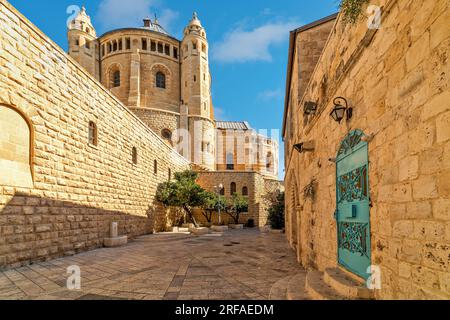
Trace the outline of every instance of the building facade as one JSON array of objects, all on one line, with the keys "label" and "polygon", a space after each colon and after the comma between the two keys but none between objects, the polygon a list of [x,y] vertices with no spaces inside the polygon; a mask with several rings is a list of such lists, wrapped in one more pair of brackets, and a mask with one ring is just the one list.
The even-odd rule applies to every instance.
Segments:
[{"label": "building facade", "polygon": [[[178,218],[179,212],[164,207],[154,199],[158,185],[169,180],[174,173],[193,168],[208,175],[221,174],[215,172],[215,124],[210,95],[210,79],[204,47],[207,43],[203,28],[195,15],[186,30],[184,40],[180,41],[170,37],[157,22],[146,20],[143,28],[116,30],[98,38],[86,12],[82,10],[69,28],[69,56],[5,0],[0,1],[0,269],[77,253],[102,246],[104,238],[109,235],[110,222],[119,222],[119,233],[131,237],[168,230]],[[190,132],[200,122],[200,140],[208,151],[199,160],[177,148],[176,131],[187,127]],[[258,202],[265,189],[252,190],[249,184],[249,193],[254,194],[251,215],[264,214]],[[248,171],[242,174],[266,181],[272,178],[259,173]],[[225,175],[234,175],[240,180],[238,171],[230,170]]]},{"label": "building facade", "polygon": [[184,30],[182,41],[173,37],[159,24],[158,20],[144,19],[144,25],[139,28],[127,28],[110,31],[98,37],[84,6],[79,14],[75,17],[69,26],[68,32],[69,54],[156,133],[162,137],[170,145],[199,168],[209,171],[227,169],[226,156],[230,157],[230,149],[234,149],[232,153],[236,170],[255,171],[274,177],[278,176],[278,167],[275,163],[278,153],[277,141],[267,137],[247,142],[249,148],[256,154],[264,153],[273,157],[271,171],[260,169],[257,157],[247,157],[245,163],[238,164],[238,152],[241,148],[235,148],[236,142],[229,137],[224,139],[224,129],[231,128],[229,136],[244,137],[250,132],[250,125],[245,125],[239,130],[233,129],[233,122],[221,122],[217,127],[214,115],[214,110],[211,94],[212,79],[209,64],[209,48],[206,32],[196,13]]},{"label": "building facade", "polygon": [[319,272],[319,277],[330,285],[330,274],[338,272],[362,282],[367,279],[378,280],[380,285],[373,295],[380,299],[450,299],[450,291],[450,141],[449,74],[450,30],[447,25],[450,18],[449,2],[445,0],[428,1],[382,0],[379,4],[381,11],[381,26],[368,28],[367,20],[362,19],[353,25],[343,23],[342,14],[331,16],[291,32],[283,134],[286,152],[286,206],[287,236],[302,265]]}]

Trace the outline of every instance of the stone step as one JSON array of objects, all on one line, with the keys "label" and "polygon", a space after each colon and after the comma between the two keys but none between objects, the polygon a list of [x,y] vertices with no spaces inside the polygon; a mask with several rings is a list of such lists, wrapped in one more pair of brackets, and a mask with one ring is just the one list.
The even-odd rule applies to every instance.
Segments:
[{"label": "stone step", "polygon": [[329,268],[325,270],[323,278],[324,282],[331,287],[338,293],[350,299],[373,299],[373,292],[367,288],[362,280],[359,281],[349,276],[345,272],[338,268]]},{"label": "stone step", "polygon": [[345,296],[341,295],[323,281],[323,273],[318,271],[312,270],[307,272],[306,279],[306,291],[312,300],[346,300]]},{"label": "stone step", "polygon": [[288,276],[277,281],[272,287],[269,294],[269,300],[275,301],[278,300],[286,300],[287,298],[287,288],[291,279],[294,277],[292,276]]},{"label": "stone step", "polygon": [[300,301],[303,300],[309,300],[311,299],[309,295],[307,294],[306,289],[306,270],[305,272],[299,273],[290,279],[287,289],[286,296],[288,300]]}]

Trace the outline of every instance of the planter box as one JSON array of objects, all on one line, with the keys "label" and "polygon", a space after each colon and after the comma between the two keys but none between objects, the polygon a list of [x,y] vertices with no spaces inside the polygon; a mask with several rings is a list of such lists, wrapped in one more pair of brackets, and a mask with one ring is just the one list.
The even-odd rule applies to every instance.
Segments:
[{"label": "planter box", "polygon": [[209,234],[209,228],[201,227],[199,228],[190,228],[189,230],[192,234],[197,235],[202,235]]},{"label": "planter box", "polygon": [[270,229],[270,233],[275,234],[282,234],[283,232],[283,230],[281,229]]},{"label": "planter box", "polygon": [[230,224],[228,227],[231,229],[243,229],[244,227],[244,225],[242,224]]},{"label": "planter box", "polygon": [[228,231],[229,227],[227,226],[212,226],[211,229],[212,231],[219,232],[223,232]]},{"label": "planter box", "polygon": [[109,238],[105,238],[104,241],[104,246],[109,248],[112,247],[118,247],[127,244],[127,236],[123,236],[121,237]]},{"label": "planter box", "polygon": [[172,230],[173,233],[185,233],[189,232],[189,228],[177,227],[173,227]]}]

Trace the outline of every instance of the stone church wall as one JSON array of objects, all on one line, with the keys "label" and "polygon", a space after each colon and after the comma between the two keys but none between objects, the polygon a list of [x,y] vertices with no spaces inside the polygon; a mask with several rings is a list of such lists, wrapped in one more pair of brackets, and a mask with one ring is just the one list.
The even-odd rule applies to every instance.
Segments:
[{"label": "stone church wall", "polygon": [[[250,219],[254,220],[255,227],[264,227],[267,223],[267,211],[270,205],[270,195],[278,190],[283,190],[283,183],[274,179],[269,179],[258,173],[254,172],[223,171],[207,172],[201,171],[199,175],[198,183],[205,189],[211,192],[217,192],[216,186],[223,183],[225,198],[231,198],[231,184],[236,183],[236,193],[242,195],[244,186],[248,191],[248,196],[249,208],[248,213],[241,214],[240,223],[247,224]],[[206,219],[202,215],[200,211],[196,209],[196,217],[200,223],[206,223]],[[222,220],[226,223],[234,223],[232,219],[226,214],[222,214]],[[214,215],[214,223],[217,223],[217,215]]]},{"label": "stone church wall", "polygon": [[[291,244],[297,249],[299,261],[304,265],[322,270],[337,265],[337,250],[336,221],[333,215],[336,208],[336,165],[328,159],[336,157],[340,143],[351,130],[359,129],[374,137],[369,143],[369,182],[372,207],[370,211],[371,227],[371,262],[381,268],[381,290],[376,291],[377,298],[384,299],[433,298],[450,299],[450,80],[450,27],[450,4],[447,0],[424,1],[399,0],[395,1],[382,0],[382,29],[369,31],[365,20],[354,26],[344,26],[340,18],[331,32],[331,36],[305,90],[305,96],[294,100],[289,107],[294,109],[288,120],[291,124],[292,136],[286,135],[286,147],[292,149],[293,144],[303,141],[315,141],[315,152],[301,154],[294,150],[286,162],[286,179],[287,233]],[[339,95],[347,98],[354,109],[353,119],[339,124],[328,116],[333,107],[333,99]],[[315,116],[305,119],[303,112],[303,101],[319,101],[319,109]],[[314,197],[305,197],[305,189],[312,181],[316,181]],[[298,86],[298,72],[294,72],[293,87]]]},{"label": "stone church wall", "polygon": [[[0,109],[19,113],[21,117],[12,117],[10,121],[26,121],[28,125],[31,144],[30,171],[32,175],[32,186],[0,184],[0,268],[71,254],[101,246],[104,237],[108,235],[111,221],[119,221],[120,233],[132,237],[165,229],[170,223],[163,208],[159,207],[154,198],[157,185],[169,178],[169,169],[173,172],[189,169],[189,163],[174,151],[130,111],[40,31],[4,0],[0,0]],[[97,124],[97,145],[88,143],[88,133],[89,121]],[[8,145],[4,135],[0,135],[3,140],[1,159]],[[133,148],[136,148],[137,162],[133,161]],[[1,130],[7,130],[8,126],[2,126]]]}]

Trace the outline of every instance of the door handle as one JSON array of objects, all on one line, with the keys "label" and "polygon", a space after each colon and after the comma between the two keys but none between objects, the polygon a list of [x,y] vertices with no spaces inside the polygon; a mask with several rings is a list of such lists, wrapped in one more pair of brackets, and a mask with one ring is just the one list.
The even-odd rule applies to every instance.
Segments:
[{"label": "door handle", "polygon": [[351,218],[356,218],[357,216],[357,207],[356,205],[352,205]]}]

